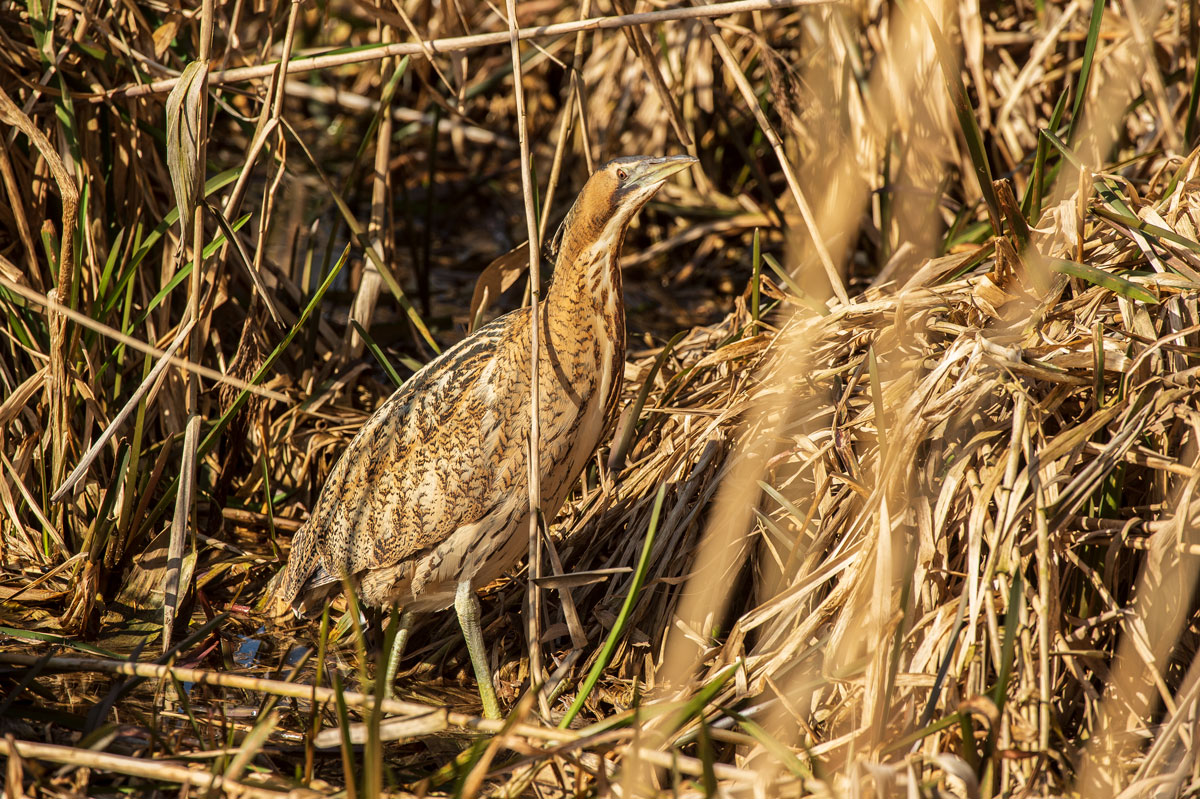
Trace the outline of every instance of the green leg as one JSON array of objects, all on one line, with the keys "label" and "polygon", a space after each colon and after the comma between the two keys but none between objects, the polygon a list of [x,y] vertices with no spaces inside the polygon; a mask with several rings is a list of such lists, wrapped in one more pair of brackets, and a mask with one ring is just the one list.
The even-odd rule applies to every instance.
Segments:
[{"label": "green leg", "polygon": [[383,689],[385,698],[392,698],[393,685],[399,662],[405,650],[414,619],[413,613],[406,609],[401,613],[399,620],[399,626],[387,660]]},{"label": "green leg", "polygon": [[500,719],[501,715],[490,672],[480,624],[480,605],[468,579],[458,583],[455,601],[455,607],[464,636],[477,680],[485,717],[492,719]]}]

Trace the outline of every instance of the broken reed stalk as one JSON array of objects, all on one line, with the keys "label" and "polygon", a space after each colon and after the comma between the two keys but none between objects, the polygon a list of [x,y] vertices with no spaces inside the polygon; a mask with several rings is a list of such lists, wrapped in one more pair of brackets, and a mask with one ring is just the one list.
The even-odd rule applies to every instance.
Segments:
[{"label": "broken reed stalk", "polygon": [[[4,90],[0,87],[0,121],[24,133],[47,164],[58,188],[62,207],[60,241],[57,256],[57,273],[54,288],[47,293],[55,307],[48,307],[50,348],[48,369],[45,376],[45,396],[50,418],[51,484],[59,486],[64,476],[69,445],[67,440],[71,398],[67,368],[67,343],[66,326],[72,298],[72,282],[75,269],[75,236],[78,223],[79,192],[73,176],[68,171],[57,149]],[[61,531],[65,515],[60,507],[53,514],[57,526]]]},{"label": "broken reed stalk", "polygon": [[[168,142],[172,144],[174,135],[189,138],[190,148],[168,148],[168,155],[180,160],[167,165],[173,170],[184,171],[189,175],[176,187],[179,206],[182,239],[186,242],[189,225],[185,223],[189,215],[193,264],[189,277],[187,320],[202,323],[200,312],[202,270],[205,262],[204,245],[205,234],[204,225],[205,206],[201,199],[207,164],[208,108],[207,76],[214,24],[213,0],[202,0],[198,64],[200,71],[198,92],[189,91],[180,111],[173,117],[178,129],[171,130],[172,115],[168,104]],[[198,451],[201,422],[199,378],[192,372],[184,372],[186,426],[180,468],[180,480],[169,536],[164,592],[162,632],[162,652],[170,652],[178,607],[191,587],[182,566],[186,534],[191,531],[192,550],[195,551],[195,499]],[[193,329],[188,338],[190,362],[198,363],[203,355],[204,338]]]}]

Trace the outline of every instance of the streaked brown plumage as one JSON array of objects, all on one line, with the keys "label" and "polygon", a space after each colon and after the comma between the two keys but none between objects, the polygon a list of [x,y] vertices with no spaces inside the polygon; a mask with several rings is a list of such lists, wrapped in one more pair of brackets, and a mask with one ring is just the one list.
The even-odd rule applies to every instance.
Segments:
[{"label": "streaked brown plumage", "polygon": [[[531,313],[526,307],[497,318],[411,376],[368,420],[337,461],[309,519],[295,535],[287,567],[276,586],[276,603],[311,612],[348,576],[368,606],[397,605],[416,612],[448,608],[463,580],[478,589],[512,567],[527,549]],[[625,329],[619,257],[628,223],[668,177],[695,160],[685,156],[670,158],[625,158],[612,161],[590,177],[564,222],[552,282],[540,309],[540,465],[543,512],[552,519],[614,420],[625,355]]]}]

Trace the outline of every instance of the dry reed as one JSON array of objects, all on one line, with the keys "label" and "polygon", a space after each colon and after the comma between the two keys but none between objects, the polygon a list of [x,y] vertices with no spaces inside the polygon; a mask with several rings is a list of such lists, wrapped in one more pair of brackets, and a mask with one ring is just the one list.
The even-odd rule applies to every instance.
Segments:
[{"label": "dry reed", "polygon": [[[1196,559],[1199,555],[1200,183],[1196,11],[1185,4],[758,3],[673,9],[511,2],[512,26],[498,3],[387,4],[0,4],[0,594],[0,725],[8,795],[98,795],[183,785],[227,795],[401,791],[502,795],[1187,796],[1199,791]],[[322,623],[263,629],[255,604],[342,445],[397,380],[481,319],[521,301],[523,240],[546,233],[590,168],[613,155],[684,150],[702,159],[696,186],[669,186],[630,236],[626,259],[631,338],[620,428],[552,528],[554,574],[537,578],[546,611],[531,670],[550,679],[535,698],[522,612],[526,573],[500,581],[485,597],[485,626],[510,720],[479,720],[453,618],[429,618],[416,631],[394,703],[373,693],[372,650],[341,605]],[[180,239],[163,93],[213,36],[198,162],[207,181],[186,244]],[[521,169],[521,129],[527,129],[531,169]],[[293,642],[316,649],[296,662]]]}]

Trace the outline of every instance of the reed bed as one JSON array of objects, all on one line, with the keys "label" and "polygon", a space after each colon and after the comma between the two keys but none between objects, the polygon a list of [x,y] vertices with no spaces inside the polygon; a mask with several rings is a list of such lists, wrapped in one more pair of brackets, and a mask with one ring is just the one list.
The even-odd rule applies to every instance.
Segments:
[{"label": "reed bed", "polygon": [[[1196,7],[1180,3],[998,4],[764,2],[700,5],[517,3],[514,25],[491,3],[0,4],[0,686],[0,743],[6,796],[158,794],[251,796],[1191,796],[1197,793],[1198,638],[1200,200]],[[700,157],[692,181],[666,187],[630,235],[624,252],[630,337],[620,424],[553,525],[540,584],[547,607],[531,650],[520,611],[530,577],[524,566],[484,592],[484,628],[507,720],[482,720],[455,619],[445,613],[420,620],[391,700],[376,685],[377,640],[346,600],[315,621],[273,622],[257,608],[340,448],[394,386],[439,350],[527,295],[527,229],[546,240],[590,169],[615,155],[683,152]],[[529,134],[531,172],[520,170],[520,130]]]}]

